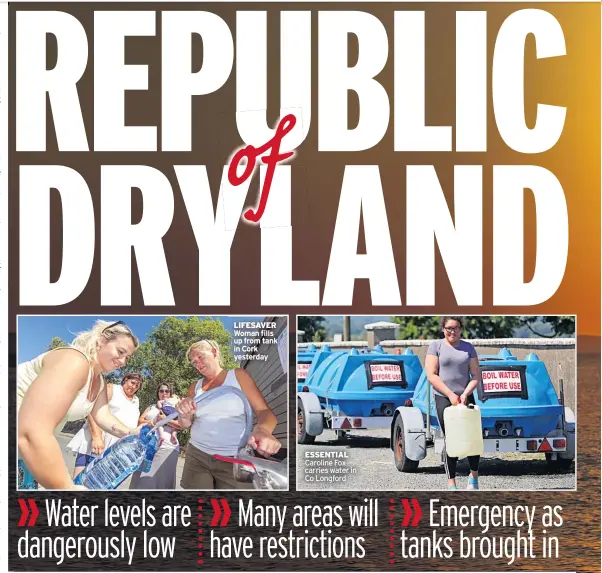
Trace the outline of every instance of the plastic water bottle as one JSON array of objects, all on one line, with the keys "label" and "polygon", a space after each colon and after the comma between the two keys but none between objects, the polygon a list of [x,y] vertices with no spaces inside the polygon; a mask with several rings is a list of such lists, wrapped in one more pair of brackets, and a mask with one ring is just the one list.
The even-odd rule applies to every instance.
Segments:
[{"label": "plastic water bottle", "polygon": [[92,490],[112,490],[116,488],[136,470],[141,469],[148,471],[152,462],[152,458],[157,450],[157,438],[156,433],[150,432],[150,428],[144,427],[139,436],[130,435],[121,439],[103,453],[102,457],[96,458],[76,477],[75,484],[81,484]]}]

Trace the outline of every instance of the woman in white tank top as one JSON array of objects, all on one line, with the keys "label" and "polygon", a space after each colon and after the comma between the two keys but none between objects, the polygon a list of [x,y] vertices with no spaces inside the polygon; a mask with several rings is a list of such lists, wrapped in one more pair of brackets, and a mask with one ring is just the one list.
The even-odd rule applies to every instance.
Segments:
[{"label": "woman in white tank top", "polygon": [[180,401],[176,408],[180,414],[179,419],[182,428],[192,427],[190,441],[187,447],[181,485],[185,489],[233,489],[244,487],[234,480],[232,464],[214,459],[215,454],[227,456],[235,456],[240,446],[240,441],[245,429],[245,416],[244,407],[239,397],[225,395],[197,406],[194,402],[194,397],[221,386],[231,386],[243,392],[247,398],[257,418],[257,423],[252,432],[248,442],[260,455],[273,455],[281,448],[281,444],[273,435],[277,420],[250,375],[243,368],[227,371],[221,368],[219,346],[215,341],[204,340],[194,344],[188,349],[187,357],[204,378],[190,386],[187,398]]},{"label": "woman in white tank top", "polygon": [[71,489],[75,488],[63,459],[61,448],[54,433],[60,431],[65,422],[85,418],[92,412],[99,426],[106,432],[119,437],[139,432],[139,427],[133,430],[127,427],[110,413],[106,388],[102,374],[123,367],[138,345],[138,341],[129,328],[121,321],[113,323],[98,320],[91,330],[79,334],[69,347],[56,349],[41,355],[31,361],[17,365],[17,426],[19,457],[19,489],[35,489],[38,483],[46,489]]},{"label": "woman in white tank top", "polygon": [[[123,378],[120,384],[107,384],[107,397],[109,401],[109,409],[112,415],[128,428],[136,428],[140,414],[139,400],[136,395],[142,384],[142,376],[137,373],[130,373]],[[94,415],[90,414],[83,427],[79,430],[66,447],[75,453],[76,457],[73,478],[77,477],[94,456],[100,455],[118,440],[116,436],[103,432],[94,419]]]}]

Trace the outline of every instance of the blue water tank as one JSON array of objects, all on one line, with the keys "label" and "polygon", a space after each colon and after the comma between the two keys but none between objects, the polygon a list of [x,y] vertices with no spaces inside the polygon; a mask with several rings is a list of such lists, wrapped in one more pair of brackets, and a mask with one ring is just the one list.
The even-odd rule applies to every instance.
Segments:
[{"label": "blue water tank", "polygon": [[[562,408],[545,365],[535,354],[530,354],[523,360],[519,360],[507,349],[503,349],[496,355],[480,355],[479,360],[484,384],[478,386],[474,393],[475,402],[481,408],[482,424],[489,437],[533,437],[544,436],[555,429],[562,414]],[[427,389],[429,385],[425,372],[423,371],[412,400],[414,405],[426,415]],[[434,405],[433,391],[431,387],[431,402],[430,407],[431,425],[439,428]]]},{"label": "blue water tank", "polygon": [[333,351],[326,345],[315,354],[305,384],[311,392],[317,395],[323,407],[349,416],[382,416],[402,405],[412,396],[422,370],[418,357],[409,349],[403,355],[387,354],[381,347],[375,347],[366,352],[361,352],[355,349],[347,351]]}]

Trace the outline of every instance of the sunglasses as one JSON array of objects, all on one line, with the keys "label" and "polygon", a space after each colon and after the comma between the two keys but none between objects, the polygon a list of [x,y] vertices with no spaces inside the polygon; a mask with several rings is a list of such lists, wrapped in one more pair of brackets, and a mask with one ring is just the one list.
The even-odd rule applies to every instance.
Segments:
[{"label": "sunglasses", "polygon": [[172,392],[168,389],[160,389],[159,388],[158,393],[170,393]]},{"label": "sunglasses", "polygon": [[130,328],[126,325],[124,321],[120,320],[109,325],[102,330],[103,335],[107,330],[109,330],[115,327],[115,326],[122,325],[131,333],[131,332]]},{"label": "sunglasses", "polygon": [[444,327],[444,330],[449,333],[453,332],[457,332],[461,330],[461,327]]}]

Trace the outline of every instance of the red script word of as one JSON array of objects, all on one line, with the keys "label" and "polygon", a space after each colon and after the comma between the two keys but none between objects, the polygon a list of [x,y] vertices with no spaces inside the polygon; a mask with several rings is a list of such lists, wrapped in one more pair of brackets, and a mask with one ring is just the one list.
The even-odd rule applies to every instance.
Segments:
[{"label": "red script word of", "polygon": [[[245,219],[255,223],[260,220],[265,210],[276,166],[280,162],[292,156],[294,152],[279,153],[282,140],[294,127],[296,123],[295,115],[290,114],[283,117],[278,124],[274,137],[261,147],[255,148],[252,144],[237,151],[233,157],[228,170],[228,179],[231,185],[238,186],[249,178],[254,171],[257,158],[269,149],[270,154],[262,158],[262,162],[268,165],[264,186],[261,190],[259,204],[256,212],[249,208],[244,214]],[[237,175],[237,169],[243,157],[248,159],[241,177]]]}]

